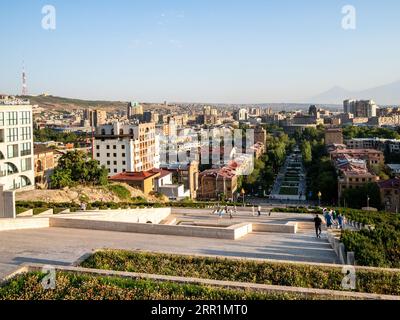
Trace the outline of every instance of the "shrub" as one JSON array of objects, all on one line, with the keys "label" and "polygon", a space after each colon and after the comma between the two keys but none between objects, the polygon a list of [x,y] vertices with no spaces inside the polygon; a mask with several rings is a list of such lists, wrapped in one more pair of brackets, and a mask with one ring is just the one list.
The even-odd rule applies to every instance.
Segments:
[{"label": "shrub", "polygon": [[[174,276],[193,277],[220,280],[300,287],[337,290],[342,290],[341,282],[343,278],[341,267],[332,267],[272,262],[264,262],[204,257],[197,257],[124,251],[120,250],[98,251],[82,263],[82,267],[100,269],[169,275]],[[388,271],[357,269],[357,291],[361,292],[400,295],[400,273]]]},{"label": "shrub", "polygon": [[159,282],[152,280],[130,279],[111,277],[101,277],[90,275],[84,275],[73,273],[57,272],[56,279],[57,287],[53,290],[47,290],[43,288],[41,281],[45,275],[40,273],[31,273],[20,275],[12,279],[4,286],[0,288],[0,300],[276,300],[284,300],[307,299],[297,294],[283,294],[265,293],[248,290],[234,290],[202,285],[182,284],[170,282]]},{"label": "shrub", "polygon": [[129,200],[131,196],[131,194],[129,190],[125,187],[121,185],[117,184],[112,184],[108,186],[107,185],[108,190],[114,193],[119,199],[124,200]]}]

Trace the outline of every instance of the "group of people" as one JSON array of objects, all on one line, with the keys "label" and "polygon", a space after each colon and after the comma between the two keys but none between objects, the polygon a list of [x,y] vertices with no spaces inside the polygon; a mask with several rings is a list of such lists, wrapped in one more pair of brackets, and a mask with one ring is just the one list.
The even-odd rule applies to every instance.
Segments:
[{"label": "group of people", "polygon": [[[346,218],[341,213],[337,213],[335,210],[324,208],[323,211],[323,216],[325,220],[327,228],[333,228],[335,227],[342,230],[346,222]],[[322,225],[323,221],[319,216],[318,213],[314,219],[315,227],[317,238],[321,238],[322,229]]]},{"label": "group of people", "polygon": [[[212,212],[212,213],[218,215],[220,219],[221,218],[225,215],[223,214],[229,214],[230,219],[233,219],[233,214],[237,215],[237,208],[238,207],[234,206],[234,209],[230,208],[226,204],[224,208],[219,207]],[[262,210],[261,206],[258,206],[257,211],[257,216],[261,216],[261,212]],[[255,214],[255,207],[253,206],[252,212],[253,210],[253,217]],[[268,215],[271,216],[271,212],[268,213]]]}]

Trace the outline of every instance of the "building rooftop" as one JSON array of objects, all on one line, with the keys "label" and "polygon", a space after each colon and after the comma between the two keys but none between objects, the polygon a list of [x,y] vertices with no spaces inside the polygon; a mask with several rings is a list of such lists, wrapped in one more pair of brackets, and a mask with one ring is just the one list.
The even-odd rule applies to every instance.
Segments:
[{"label": "building rooftop", "polygon": [[149,171],[145,172],[144,171],[140,172],[125,172],[117,174],[109,178],[109,180],[114,181],[120,181],[118,182],[125,181],[142,181],[152,177],[156,177],[160,176],[160,172]]},{"label": "building rooftop", "polygon": [[378,186],[381,188],[400,188],[400,178],[398,177],[396,177],[396,178],[380,182],[378,182]]}]

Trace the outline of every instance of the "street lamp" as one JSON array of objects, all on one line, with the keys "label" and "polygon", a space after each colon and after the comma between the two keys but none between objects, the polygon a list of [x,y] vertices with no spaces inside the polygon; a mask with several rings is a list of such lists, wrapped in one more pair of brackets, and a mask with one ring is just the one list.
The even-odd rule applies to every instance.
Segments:
[{"label": "street lamp", "polygon": [[243,198],[243,207],[245,207],[245,191],[242,187],[241,194]]},{"label": "street lamp", "polygon": [[321,201],[322,193],[320,192],[318,192],[319,206],[320,208],[321,204]]}]

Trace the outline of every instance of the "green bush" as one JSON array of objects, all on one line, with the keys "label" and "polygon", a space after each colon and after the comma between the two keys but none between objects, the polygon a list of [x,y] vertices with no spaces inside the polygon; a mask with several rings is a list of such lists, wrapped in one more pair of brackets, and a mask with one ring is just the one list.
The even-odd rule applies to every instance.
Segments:
[{"label": "green bush", "polygon": [[[4,286],[0,288],[0,300],[287,300],[306,299],[311,299],[297,294],[285,294],[263,293],[255,291],[227,289],[203,285],[181,284],[170,282],[159,282],[152,280],[129,279],[113,277],[99,277],[74,273],[57,272],[56,279],[56,288],[53,290],[48,290],[43,288],[41,281],[45,275],[40,273],[31,273],[20,275],[12,279]],[[319,298],[328,298],[326,295]]]},{"label": "green bush", "polygon": [[341,208],[336,210],[341,213],[351,220],[356,221],[365,225],[373,225],[373,230],[349,231],[343,231],[341,239],[345,246],[347,251],[351,251],[355,252],[355,257],[358,264],[368,266],[385,267],[400,268],[400,215],[391,213],[381,212],[374,212],[351,209],[345,209]]},{"label": "green bush", "polygon": [[[120,250],[108,250],[96,252],[80,265],[87,268],[146,273],[188,277],[193,277],[218,280],[248,282],[253,283],[334,290],[342,290],[341,282],[343,278],[341,267],[328,267],[303,264],[296,264],[272,262],[264,262],[204,257],[197,257],[124,251]],[[361,292],[385,294],[400,295],[400,273],[398,272],[357,269],[357,291]]]},{"label": "green bush", "polygon": [[124,200],[128,200],[131,198],[131,194],[129,190],[125,187],[121,185],[116,184],[112,184],[107,186],[108,190],[114,193],[119,199]]}]

